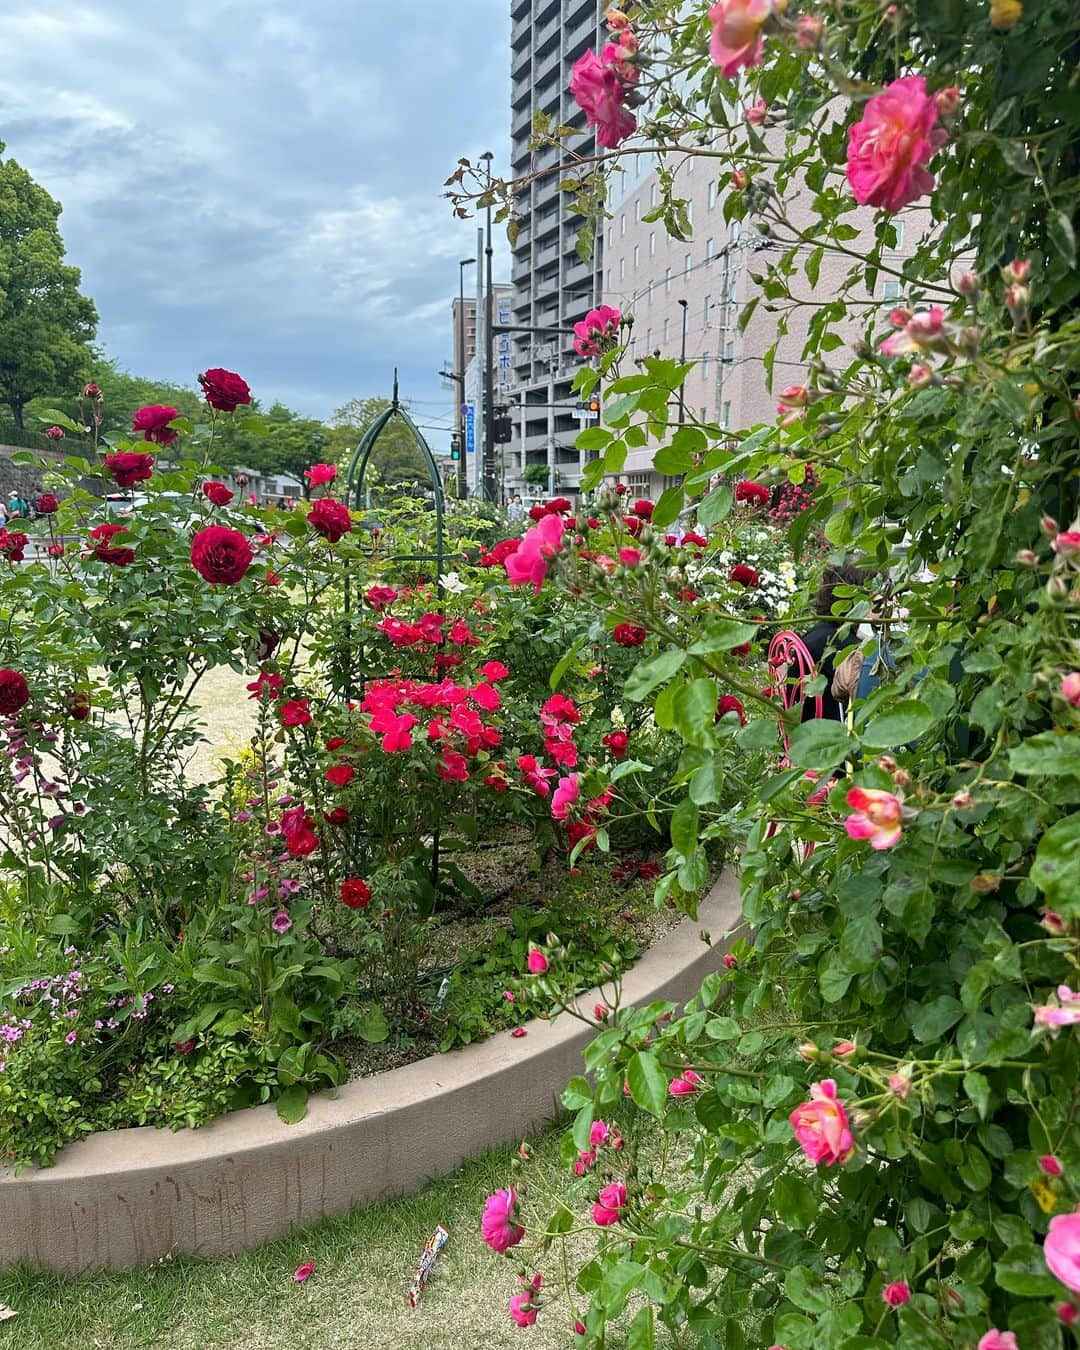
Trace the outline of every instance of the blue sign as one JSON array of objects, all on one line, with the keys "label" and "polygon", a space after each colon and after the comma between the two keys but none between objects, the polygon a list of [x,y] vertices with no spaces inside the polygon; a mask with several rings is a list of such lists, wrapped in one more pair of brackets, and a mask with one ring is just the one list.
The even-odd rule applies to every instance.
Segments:
[{"label": "blue sign", "polygon": [[465,434],[466,452],[470,454],[475,453],[475,412],[474,405],[470,404],[466,404],[464,408],[465,418]]}]

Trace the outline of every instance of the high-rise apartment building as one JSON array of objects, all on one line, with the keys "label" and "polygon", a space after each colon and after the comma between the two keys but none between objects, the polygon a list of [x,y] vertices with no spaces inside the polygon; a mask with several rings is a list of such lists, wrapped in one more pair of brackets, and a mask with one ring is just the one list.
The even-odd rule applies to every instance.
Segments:
[{"label": "high-rise apartment building", "polygon": [[[566,210],[567,197],[558,187],[565,174],[554,171],[570,149],[589,156],[596,145],[568,88],[572,64],[587,50],[596,49],[606,39],[603,18],[608,0],[511,0],[512,46],[511,136],[513,177],[541,173],[515,201],[520,230],[513,253],[513,324],[534,329],[570,328],[600,301],[602,241],[589,261],[582,261],[575,249],[581,221]],[[580,457],[573,443],[582,425],[574,415],[576,398],[571,391],[572,376],[580,363],[573,350],[572,336],[553,331],[514,335],[513,355],[515,439],[505,450],[507,488],[519,488],[526,465],[547,465],[556,491],[572,490],[580,478]],[[580,128],[584,134],[563,146],[530,151],[535,112],[547,114],[553,124]]]}]

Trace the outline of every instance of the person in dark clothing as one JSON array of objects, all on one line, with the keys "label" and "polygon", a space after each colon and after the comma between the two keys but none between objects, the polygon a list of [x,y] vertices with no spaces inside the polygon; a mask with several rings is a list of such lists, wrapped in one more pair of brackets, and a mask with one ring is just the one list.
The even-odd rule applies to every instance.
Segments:
[{"label": "person in dark clothing", "polygon": [[[866,581],[867,573],[846,560],[841,566],[826,566],[813,606],[814,612],[822,617],[800,637],[815,662],[817,674],[825,676],[825,687],[821,692],[822,708],[821,717],[843,722],[843,710],[832,692],[836,655],[856,640],[856,626],[833,614],[834,603],[850,606],[851,600],[835,596],[837,586],[861,587]],[[808,695],[803,702],[801,721],[813,720],[816,714],[817,702],[815,695]]]}]

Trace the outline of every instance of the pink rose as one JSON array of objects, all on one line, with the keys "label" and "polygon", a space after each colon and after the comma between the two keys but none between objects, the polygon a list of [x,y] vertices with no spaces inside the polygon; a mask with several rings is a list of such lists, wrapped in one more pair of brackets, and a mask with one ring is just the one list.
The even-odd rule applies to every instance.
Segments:
[{"label": "pink rose", "polygon": [[981,1336],[976,1350],[1020,1350],[1015,1334],[1010,1331],[1001,1332],[995,1328]]},{"label": "pink rose", "polygon": [[501,1254],[521,1242],[525,1235],[525,1228],[518,1222],[516,1190],[506,1187],[487,1197],[481,1223],[481,1232],[483,1239],[492,1249]]},{"label": "pink rose", "polygon": [[544,974],[549,968],[549,963],[544,953],[538,948],[530,945],[527,956],[527,968],[530,974]]},{"label": "pink rose", "polygon": [[1058,987],[1058,1004],[1043,1005],[1035,1008],[1034,1017],[1034,1024],[1055,1029],[1080,1024],[1080,994],[1076,994],[1068,986],[1062,985]]},{"label": "pink rose", "polygon": [[294,1282],[303,1283],[309,1279],[315,1268],[315,1261],[310,1261],[304,1263],[298,1267],[294,1273],[293,1278]]},{"label": "pink rose", "polygon": [[906,319],[901,330],[882,341],[879,348],[885,355],[896,356],[943,346],[944,326],[944,309],[933,305],[930,310],[911,314]]},{"label": "pink rose", "polygon": [[1041,1155],[1037,1160],[1041,1171],[1046,1175],[1057,1177],[1063,1175],[1064,1169],[1059,1159],[1054,1155]]},{"label": "pink rose", "polygon": [[818,17],[813,15],[802,15],[796,23],[796,42],[801,49],[813,51],[817,48],[824,25],[822,20]]},{"label": "pink rose", "polygon": [[633,567],[639,564],[643,555],[639,549],[628,547],[623,547],[618,552],[618,559],[621,564],[628,567]]},{"label": "pink rose", "polygon": [[855,1146],[845,1109],[836,1096],[836,1084],[832,1079],[810,1085],[810,1101],[798,1105],[788,1119],[805,1154],[812,1163],[829,1166],[845,1164],[854,1154]]},{"label": "pink rose", "polygon": [[1069,558],[1080,555],[1080,530],[1072,529],[1058,533],[1053,539],[1051,547],[1060,557]]},{"label": "pink rose", "polygon": [[883,1301],[890,1307],[900,1307],[910,1302],[911,1292],[909,1286],[903,1281],[887,1284],[882,1292]]},{"label": "pink rose", "polygon": [[609,43],[600,56],[589,50],[573,64],[569,86],[572,96],[585,113],[588,124],[596,127],[596,138],[599,145],[605,148],[613,149],[634,132],[637,125],[636,117],[625,107],[626,83],[616,66],[622,59],[622,50]]},{"label": "pink rose", "polygon": [[894,81],[867,103],[861,120],[850,128],[847,161],[847,177],[857,202],[896,212],[932,190],[935,179],[925,170],[929,159],[948,137],[937,125],[938,113],[934,98],[927,92],[925,78],[915,75]]},{"label": "pink rose", "polygon": [[[610,306],[603,305],[588,312],[585,319],[574,324],[575,340],[573,346],[577,353],[584,358],[597,356],[609,347],[617,336],[622,316],[619,310]],[[565,510],[569,511],[571,504],[565,499],[558,499],[546,507],[545,514],[551,514],[560,503],[565,502]]]},{"label": "pink rose", "polygon": [[510,582],[514,586],[532,583],[535,593],[539,594],[551,560],[562,548],[565,525],[560,515],[546,515],[532,528],[525,533],[517,550],[506,557],[503,564]]},{"label": "pink rose", "polygon": [[707,11],[712,28],[710,42],[710,60],[718,67],[725,78],[732,79],[740,68],[754,66],[761,63],[763,47],[762,27],[772,14],[774,7],[773,0],[720,0]]},{"label": "pink rose", "polygon": [[600,1192],[598,1198],[593,1207],[594,1222],[601,1227],[611,1226],[619,1221],[628,1202],[627,1190],[623,1183],[615,1182],[604,1187]]},{"label": "pink rose", "polygon": [[333,481],[337,473],[337,467],[324,463],[318,463],[304,470],[304,476],[312,487],[324,485]]},{"label": "pink rose", "polygon": [[900,799],[894,794],[882,790],[854,788],[847,792],[846,802],[855,812],[845,820],[845,828],[850,838],[857,840],[870,840],[872,848],[879,851],[894,847],[902,837],[902,807]]},{"label": "pink rose", "polygon": [[1049,1230],[1044,1241],[1044,1256],[1051,1273],[1074,1294],[1080,1294],[1080,1211],[1069,1214],[1059,1215],[1050,1220]]},{"label": "pink rose", "polygon": [[1060,690],[1061,696],[1076,708],[1080,709],[1080,672],[1072,672],[1063,678]]},{"label": "pink rose", "polygon": [[610,1137],[611,1133],[610,1127],[602,1120],[594,1121],[590,1129],[590,1145],[596,1147],[605,1145]]},{"label": "pink rose", "polygon": [[768,112],[768,107],[764,100],[758,99],[746,109],[744,115],[747,122],[755,126],[763,124],[766,119]]},{"label": "pink rose", "polygon": [[693,1094],[704,1082],[695,1071],[688,1069],[669,1083],[669,1094],[676,1098]]},{"label": "pink rose", "polygon": [[562,821],[568,818],[571,806],[577,801],[580,795],[579,777],[576,773],[560,778],[552,798],[551,807],[551,814],[556,819]]},{"label": "pink rose", "polygon": [[512,1318],[519,1327],[527,1327],[533,1325],[537,1318],[538,1309],[532,1302],[532,1293],[525,1291],[512,1296],[509,1301],[509,1310]]}]

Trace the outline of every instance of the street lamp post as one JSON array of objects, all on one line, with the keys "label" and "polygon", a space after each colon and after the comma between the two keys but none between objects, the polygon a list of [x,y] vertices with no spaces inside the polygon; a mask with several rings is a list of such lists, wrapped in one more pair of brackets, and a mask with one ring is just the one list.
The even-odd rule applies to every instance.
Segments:
[{"label": "street lamp post", "polygon": [[[680,363],[684,365],[686,361],[686,349],[688,318],[688,302],[684,297],[677,301],[682,309],[682,325]],[[678,421],[681,426],[685,421],[685,377],[680,385],[679,402],[679,414]]]},{"label": "street lamp post", "polygon": [[474,257],[459,261],[458,357],[456,377],[458,400],[458,414],[457,419],[459,454],[457,473],[457,494],[460,499],[464,499],[467,491],[465,434],[465,344],[464,287],[463,278],[464,268],[478,260]]},{"label": "street lamp post", "polygon": [[486,207],[486,226],[485,245],[486,281],[484,331],[485,344],[484,363],[484,435],[482,473],[483,495],[488,502],[494,503],[496,498],[494,424],[494,337],[493,256],[492,233],[491,171],[492,152],[485,152],[479,159],[487,165],[488,199]]}]

